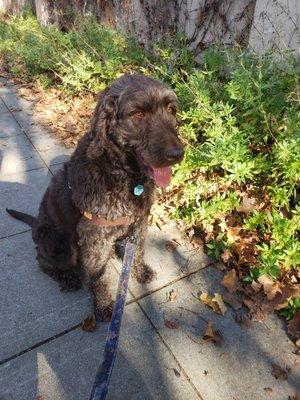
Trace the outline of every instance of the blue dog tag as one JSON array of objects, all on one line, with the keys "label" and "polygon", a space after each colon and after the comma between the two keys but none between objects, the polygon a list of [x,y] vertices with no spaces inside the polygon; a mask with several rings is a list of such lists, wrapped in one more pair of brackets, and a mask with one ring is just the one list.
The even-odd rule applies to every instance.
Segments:
[{"label": "blue dog tag", "polygon": [[134,195],[136,196],[140,196],[144,191],[144,186],[140,184],[139,184],[135,186],[134,189]]}]

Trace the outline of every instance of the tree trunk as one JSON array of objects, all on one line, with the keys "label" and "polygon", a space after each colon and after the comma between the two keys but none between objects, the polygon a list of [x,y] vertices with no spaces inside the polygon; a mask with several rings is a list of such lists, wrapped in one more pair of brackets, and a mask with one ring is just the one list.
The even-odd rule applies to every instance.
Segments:
[{"label": "tree trunk", "polygon": [[249,34],[252,23],[256,0],[118,0],[10,0],[0,0],[0,9],[7,13],[20,11],[25,4],[30,6],[40,22],[45,25],[53,23],[65,30],[76,14],[86,15],[91,13],[100,21],[136,34],[139,41],[147,46],[154,43],[168,34],[179,31],[184,33],[192,50],[198,55],[209,43],[216,43],[231,44],[236,42],[242,45],[248,44]]}]

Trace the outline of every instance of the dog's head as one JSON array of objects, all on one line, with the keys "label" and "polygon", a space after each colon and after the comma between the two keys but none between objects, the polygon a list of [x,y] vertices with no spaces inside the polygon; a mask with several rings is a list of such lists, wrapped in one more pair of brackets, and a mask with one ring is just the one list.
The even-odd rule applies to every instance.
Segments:
[{"label": "dog's head", "polygon": [[101,94],[94,115],[91,132],[93,139],[88,149],[88,157],[97,158],[107,146],[116,146],[125,151],[133,152],[140,163],[147,167],[159,187],[165,187],[169,183],[171,171],[170,166],[183,158],[183,147],[178,137],[176,128],[177,122],[176,118],[177,100],[175,93],[157,80],[138,74],[122,76]]}]

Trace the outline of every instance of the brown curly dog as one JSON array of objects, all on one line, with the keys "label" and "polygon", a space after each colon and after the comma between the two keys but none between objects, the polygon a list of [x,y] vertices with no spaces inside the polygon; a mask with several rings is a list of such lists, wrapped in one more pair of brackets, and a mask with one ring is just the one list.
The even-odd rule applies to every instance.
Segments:
[{"label": "brown curly dog", "polygon": [[157,80],[138,74],[123,76],[117,80],[100,95],[91,124],[91,129],[79,142],[69,162],[53,177],[40,205],[37,218],[12,210],[7,210],[12,216],[32,226],[32,234],[37,250],[37,259],[43,271],[58,281],[63,290],[75,290],[80,288],[82,279],[87,283],[93,294],[95,315],[99,320],[106,321],[110,319],[113,307],[109,281],[106,276],[106,265],[118,242],[123,242],[132,235],[137,239],[137,247],[133,269],[133,274],[140,283],[151,282],[155,273],[143,262],[144,244],[147,227],[147,220],[154,197],[155,186],[165,187],[169,184],[171,172],[170,165],[180,161],[183,155],[183,147],[177,136],[176,125],[176,113],[177,101],[174,92]]}]

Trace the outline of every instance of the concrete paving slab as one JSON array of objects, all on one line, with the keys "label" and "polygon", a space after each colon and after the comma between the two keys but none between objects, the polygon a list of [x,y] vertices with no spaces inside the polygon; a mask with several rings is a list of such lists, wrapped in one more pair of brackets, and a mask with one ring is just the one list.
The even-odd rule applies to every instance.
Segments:
[{"label": "concrete paving slab", "polygon": [[0,111],[1,115],[3,113],[8,113],[9,111],[6,106],[4,102],[3,102],[1,98],[0,99]]},{"label": "concrete paving slab", "polygon": [[[101,324],[95,333],[85,333],[77,329],[7,363],[1,366],[0,379],[0,400],[34,400],[40,396],[45,400],[88,400],[97,368],[100,362],[107,331],[107,325]],[[185,399],[192,400],[199,399],[172,356],[164,346],[139,308],[135,303],[125,307],[118,353],[107,398],[107,400],[181,400]],[[179,371],[176,376],[174,370]]]},{"label": "concrete paving slab", "polygon": [[83,290],[76,292],[65,293],[60,291],[57,283],[41,271],[35,259],[35,248],[31,236],[31,231],[8,238],[0,240],[0,263],[1,267],[0,288],[1,295],[0,314],[1,339],[0,348],[0,361],[32,347],[37,343],[55,335],[81,322],[91,311],[89,295]]},{"label": "concrete paving slab", "polygon": [[27,134],[30,135],[37,132],[43,133],[47,133],[47,129],[40,125],[38,121],[38,119],[32,112],[22,111],[13,111],[12,113],[13,115],[22,127],[24,129],[25,129]]},{"label": "concrete paving slab", "polygon": [[59,140],[49,133],[47,129],[40,125],[37,121],[36,117],[25,111],[17,111],[12,113],[16,119],[25,131],[28,136],[33,143],[35,147],[39,152],[41,156],[47,165],[53,165],[61,163],[68,161],[74,149],[68,148],[61,142]]},{"label": "concrete paving slab", "polygon": [[20,126],[13,116],[9,113],[3,113],[0,118],[0,138],[4,138],[18,135],[22,135],[23,133]]},{"label": "concrete paving slab", "polygon": [[[0,290],[1,294],[0,315],[1,338],[0,349],[0,362],[21,352],[41,342],[75,326],[83,321],[86,316],[92,314],[92,307],[89,293],[83,289],[79,291],[66,293],[60,291],[57,283],[41,271],[35,258],[35,247],[31,237],[31,232],[27,232],[9,238],[0,240],[0,263],[1,267]],[[112,266],[108,266],[110,278],[113,283],[114,297],[117,288],[118,274]],[[127,301],[133,301],[129,293]]]},{"label": "concrete paving slab", "polygon": [[0,177],[1,179],[8,175],[14,174],[19,172],[32,170],[38,168],[45,167],[45,163],[42,160],[39,155],[30,142],[26,137],[22,135],[10,137],[4,138],[0,138]]},{"label": "concrete paving slab", "polygon": [[[156,273],[156,278],[149,284],[142,285],[133,279],[130,281],[129,288],[135,297],[139,298],[177,280],[202,268],[209,264],[212,260],[204,253],[203,249],[199,249],[195,250],[190,243],[183,239],[179,231],[170,223],[161,230],[155,227],[149,227],[145,248],[145,260],[148,265],[151,266]],[[179,240],[182,244],[176,247],[173,251],[167,250],[169,244],[172,239]],[[116,261],[116,268],[120,271],[121,263]]]},{"label": "concrete paving slab", "polygon": [[[300,391],[300,371],[296,369],[295,364],[297,357],[294,353],[296,348],[287,336],[279,319],[274,315],[269,317],[264,325],[254,321],[249,329],[243,330],[234,320],[232,311],[228,310],[225,316],[214,313],[194,297],[200,290],[211,294],[224,292],[219,283],[221,279],[220,272],[215,268],[209,267],[197,273],[138,301],[169,347],[193,383],[205,400],[258,400],[270,398],[274,400],[287,400],[296,393]],[[223,343],[221,347],[216,347],[211,343],[203,342],[202,338],[206,328],[206,324],[204,320],[212,322],[214,329],[219,331],[223,337]],[[273,362],[284,368],[292,368],[287,381],[277,381],[271,374]],[[172,302],[166,302],[166,292],[172,289],[176,290],[177,298]],[[165,321],[170,321],[176,323],[177,329],[170,329],[165,325]],[[272,393],[269,397],[265,388],[271,388]]]},{"label": "concrete paving slab", "polygon": [[22,110],[31,111],[34,105],[34,102],[18,96],[16,92],[10,91],[11,92],[1,93],[1,97],[3,101],[9,109],[11,111],[18,111]]},{"label": "concrete paving slab", "polygon": [[47,168],[40,169],[27,172],[20,172],[17,174],[7,176],[0,181],[0,218],[1,222],[0,227],[0,238],[15,234],[29,229],[29,227],[23,223],[14,219],[7,214],[5,210],[6,207],[14,209],[28,213],[32,215],[37,215],[39,204],[52,176]]},{"label": "concrete paving slab", "polygon": [[48,166],[62,163],[68,161],[74,149],[67,148],[57,139],[45,132],[42,135],[41,132],[31,132],[30,139],[42,158]]}]

